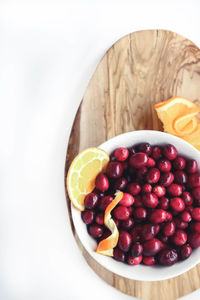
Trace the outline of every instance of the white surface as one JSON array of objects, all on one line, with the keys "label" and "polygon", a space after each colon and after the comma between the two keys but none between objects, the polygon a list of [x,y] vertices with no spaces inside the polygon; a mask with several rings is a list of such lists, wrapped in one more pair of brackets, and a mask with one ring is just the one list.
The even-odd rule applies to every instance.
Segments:
[{"label": "white surface", "polygon": [[[106,256],[100,255],[95,252],[96,246],[96,241],[91,237],[89,235],[82,221],[80,212],[72,206],[72,215],[76,231],[85,248],[94,259],[103,266],[112,272],[119,275],[133,280],[150,281],[157,281],[171,278],[180,275],[193,267],[200,262],[200,248],[194,250],[189,259],[177,263],[170,267],[154,266],[148,267],[140,264],[140,265],[133,267],[126,264],[122,264]],[[146,141],[152,145],[164,145],[166,142],[174,145],[177,149],[179,154],[191,159],[196,159],[200,167],[200,152],[198,151],[190,144],[181,139],[169,134],[157,131],[147,130],[139,130],[125,133],[117,136],[98,146],[109,154],[113,153],[116,148],[123,146],[128,148],[132,146]]]},{"label": "white surface", "polygon": [[[69,224],[65,199],[63,179],[66,148],[71,126],[76,111],[89,79],[102,55],[117,39],[130,32],[142,29],[157,28],[173,30],[191,39],[200,47],[200,20],[199,16],[200,4],[198,0],[167,1],[135,0],[78,0],[74,1],[60,0],[24,0],[0,0],[0,97],[1,101],[0,120],[0,134],[1,138],[0,157],[0,173],[1,179],[0,200],[0,299],[5,300],[79,300],[84,298],[100,300],[112,298],[125,299],[129,298],[106,284],[87,266],[74,241]],[[192,300],[200,298],[198,291],[186,298]]]}]

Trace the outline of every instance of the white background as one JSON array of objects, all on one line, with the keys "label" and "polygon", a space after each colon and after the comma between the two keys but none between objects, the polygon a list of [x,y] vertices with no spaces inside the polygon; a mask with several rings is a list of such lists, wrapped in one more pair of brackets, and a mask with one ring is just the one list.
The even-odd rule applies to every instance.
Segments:
[{"label": "white background", "polygon": [[[192,40],[200,47],[200,1],[196,0],[185,1],[117,0],[85,0],[68,1],[52,0],[19,1],[0,0],[0,135],[1,139],[0,156],[0,282],[0,300],[82,300],[99,300],[112,298],[116,300],[129,298],[106,284],[89,268],[81,255],[71,233],[64,193],[64,164],[69,134],[75,114],[88,82],[100,59],[108,48],[118,39],[126,34],[137,30],[158,28],[172,30]],[[186,298],[192,300],[199,298],[199,290]]]}]

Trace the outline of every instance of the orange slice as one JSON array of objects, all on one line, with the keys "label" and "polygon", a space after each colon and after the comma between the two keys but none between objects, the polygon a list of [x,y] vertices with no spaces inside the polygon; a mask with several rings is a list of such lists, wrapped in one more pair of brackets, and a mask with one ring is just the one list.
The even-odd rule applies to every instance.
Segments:
[{"label": "orange slice", "polygon": [[113,248],[117,246],[119,236],[119,232],[115,223],[111,216],[111,212],[120,201],[123,197],[123,193],[118,191],[116,194],[116,196],[113,200],[107,207],[105,211],[104,218],[104,222],[106,226],[111,232],[112,234],[108,237],[100,242],[96,250],[97,253],[109,256],[113,256]]},{"label": "orange slice", "polygon": [[188,113],[187,114],[179,115],[173,122],[173,128],[178,135],[187,135],[193,133],[197,128],[198,124],[198,120],[195,115],[200,111],[200,108],[191,108],[193,109],[188,109]]},{"label": "orange slice", "polygon": [[66,181],[67,185],[67,189],[69,197],[75,207],[81,211],[83,211],[85,207],[84,206],[84,199],[87,194],[91,192],[95,187],[95,179],[97,175],[101,172],[105,171],[107,165],[110,159],[108,154],[103,150],[99,148],[87,148],[76,156],[72,162],[68,172]]}]

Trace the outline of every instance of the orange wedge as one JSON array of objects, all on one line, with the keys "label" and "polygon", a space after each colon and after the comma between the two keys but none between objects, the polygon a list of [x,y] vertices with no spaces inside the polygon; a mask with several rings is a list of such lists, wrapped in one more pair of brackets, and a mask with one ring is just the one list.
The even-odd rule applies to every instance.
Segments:
[{"label": "orange wedge", "polygon": [[178,116],[173,122],[173,128],[175,132],[181,136],[190,134],[194,132],[197,128],[198,124],[198,120],[196,116],[195,116],[200,110],[200,106],[199,108],[195,108],[189,109],[188,110],[187,114],[183,114]]},{"label": "orange wedge", "polygon": [[119,236],[119,232],[115,223],[111,216],[111,212],[120,201],[123,197],[123,193],[118,191],[116,194],[116,196],[113,200],[107,207],[105,211],[104,218],[104,223],[109,230],[110,230],[112,234],[108,237],[100,242],[96,250],[97,253],[109,256],[113,256],[113,248],[117,246]]},{"label": "orange wedge", "polygon": [[107,165],[110,159],[108,154],[103,150],[99,148],[87,148],[76,156],[72,162],[68,172],[66,181],[67,185],[67,189],[69,197],[75,207],[81,211],[83,211],[85,207],[84,206],[84,199],[87,194],[91,192],[95,187],[95,179],[97,175],[101,172],[105,171]]}]

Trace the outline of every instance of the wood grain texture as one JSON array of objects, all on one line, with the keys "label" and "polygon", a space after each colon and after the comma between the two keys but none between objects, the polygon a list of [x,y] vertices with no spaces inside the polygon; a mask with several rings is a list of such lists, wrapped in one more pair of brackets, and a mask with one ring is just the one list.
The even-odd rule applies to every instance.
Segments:
[{"label": "wood grain texture", "polygon": [[[143,129],[163,130],[152,105],[173,96],[182,96],[190,99],[200,104],[200,50],[190,41],[183,37],[171,32],[159,30],[152,30],[150,31],[142,31],[130,34],[117,41],[107,52],[101,61],[90,81],[76,116],[71,133],[67,153],[65,172],[65,177],[71,161],[82,149],[92,146],[97,146],[106,140],[118,134],[134,130]],[[146,282],[129,280],[112,273],[106,270],[92,259],[83,247],[75,232],[73,225],[73,220],[71,219],[72,227],[76,240],[87,262],[100,277],[111,285],[123,292],[141,299],[150,300],[164,299],[169,300],[176,299],[193,291],[200,288],[200,264],[196,267],[184,274],[175,278],[158,282]],[[70,219],[71,217],[71,208],[67,197],[69,213]]]}]

